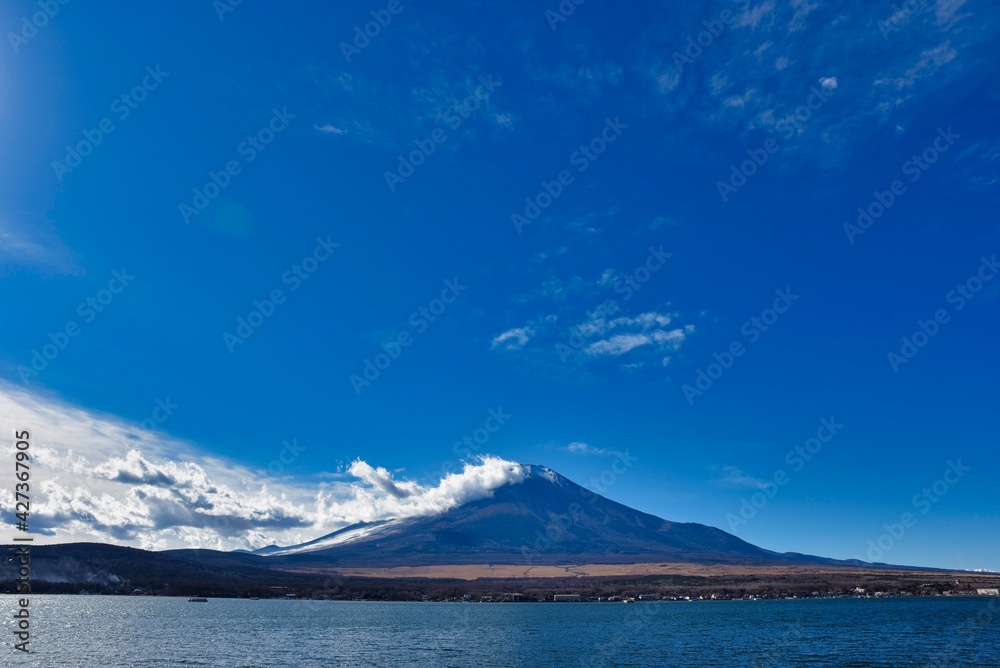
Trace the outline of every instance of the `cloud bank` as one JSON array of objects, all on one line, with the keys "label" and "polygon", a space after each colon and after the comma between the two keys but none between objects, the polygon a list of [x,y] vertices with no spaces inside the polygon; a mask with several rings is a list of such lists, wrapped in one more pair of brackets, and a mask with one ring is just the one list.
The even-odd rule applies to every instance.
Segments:
[{"label": "cloud bank", "polygon": [[[274,478],[265,471],[213,456],[192,443],[141,429],[115,416],[102,415],[32,393],[8,383],[0,383],[0,415],[4,416],[5,429],[31,432],[31,531],[43,542],[98,541],[155,549],[194,547],[218,549],[254,549],[271,544],[299,544],[356,522],[439,514],[464,503],[490,496],[497,487],[522,482],[526,473],[521,465],[492,456],[482,456],[430,486],[395,477],[387,470],[358,459],[332,477],[354,479],[313,482]],[[0,511],[13,514],[15,479],[11,466],[0,470]]]}]

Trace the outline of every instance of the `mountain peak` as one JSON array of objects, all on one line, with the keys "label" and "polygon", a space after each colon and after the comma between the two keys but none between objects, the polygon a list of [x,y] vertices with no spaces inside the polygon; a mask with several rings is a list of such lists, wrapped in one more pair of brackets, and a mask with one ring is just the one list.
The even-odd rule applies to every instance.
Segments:
[{"label": "mountain peak", "polygon": [[562,480],[567,480],[554,470],[542,465],[534,464],[520,465],[527,477],[544,478],[554,483],[558,483]]},{"label": "mountain peak", "polygon": [[350,567],[376,567],[473,564],[604,564],[676,562],[710,564],[816,562],[830,562],[816,557],[775,553],[755,546],[717,528],[694,523],[673,522],[625,506],[580,486],[547,466],[513,464],[519,473],[492,489],[488,495],[475,497],[436,514],[358,523],[298,546],[260,552],[269,558]]}]

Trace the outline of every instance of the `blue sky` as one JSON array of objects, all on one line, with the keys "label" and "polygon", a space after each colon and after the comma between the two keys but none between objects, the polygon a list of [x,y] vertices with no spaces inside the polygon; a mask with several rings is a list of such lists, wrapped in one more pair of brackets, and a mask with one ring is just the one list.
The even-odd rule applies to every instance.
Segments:
[{"label": "blue sky", "polygon": [[[341,484],[356,458],[426,486],[478,453],[549,466],[582,484],[600,485],[611,498],[670,519],[713,524],[767,548],[860,558],[908,511],[916,518],[879,561],[998,570],[995,428],[999,234],[995,217],[1000,148],[996,133],[998,9],[989,2],[837,3],[774,0],[704,3],[581,4],[565,16],[557,3],[301,3],[278,10],[259,3],[186,2],[165,7],[101,2],[44,6],[18,0],[0,10],[6,40],[0,59],[0,157],[0,276],[4,282],[0,358],[6,404],[42,421],[39,439],[125,462],[138,442],[144,461],[197,461],[205,476],[256,470],[259,483],[306,492]],[[198,532],[164,538],[125,527],[97,536],[145,546],[197,541]],[[86,534],[87,508],[61,517],[76,528],[49,528],[53,539]],[[73,496],[73,471],[65,469],[58,488],[85,506],[87,494]],[[73,435],[73,420],[106,425]],[[325,523],[296,524],[305,538]],[[142,480],[124,493],[143,499]],[[126,425],[116,442],[107,425]],[[253,540],[274,537],[263,524]]]}]

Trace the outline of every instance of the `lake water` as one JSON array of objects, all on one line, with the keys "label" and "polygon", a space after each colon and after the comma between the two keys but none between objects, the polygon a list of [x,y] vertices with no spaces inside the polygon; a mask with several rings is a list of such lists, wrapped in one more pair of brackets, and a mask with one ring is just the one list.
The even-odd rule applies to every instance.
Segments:
[{"label": "lake water", "polygon": [[254,667],[373,666],[683,666],[803,666],[872,667],[959,666],[1000,667],[1000,598],[930,598],[696,602],[496,604],[346,602],[212,599],[206,604],[171,598],[36,595],[31,597],[31,655],[15,651],[12,644],[15,596],[0,596],[3,631],[0,666],[74,667],[161,666]]}]

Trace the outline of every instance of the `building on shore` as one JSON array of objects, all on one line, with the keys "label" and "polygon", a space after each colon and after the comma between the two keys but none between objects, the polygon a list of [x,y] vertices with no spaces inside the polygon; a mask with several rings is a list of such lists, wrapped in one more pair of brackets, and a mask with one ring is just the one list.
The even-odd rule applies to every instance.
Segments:
[{"label": "building on shore", "polygon": [[996,588],[981,588],[977,590],[977,594],[981,596],[1000,596],[1000,589]]},{"label": "building on shore", "polygon": [[577,602],[581,601],[581,595],[577,594],[556,594],[552,597],[554,602]]}]

